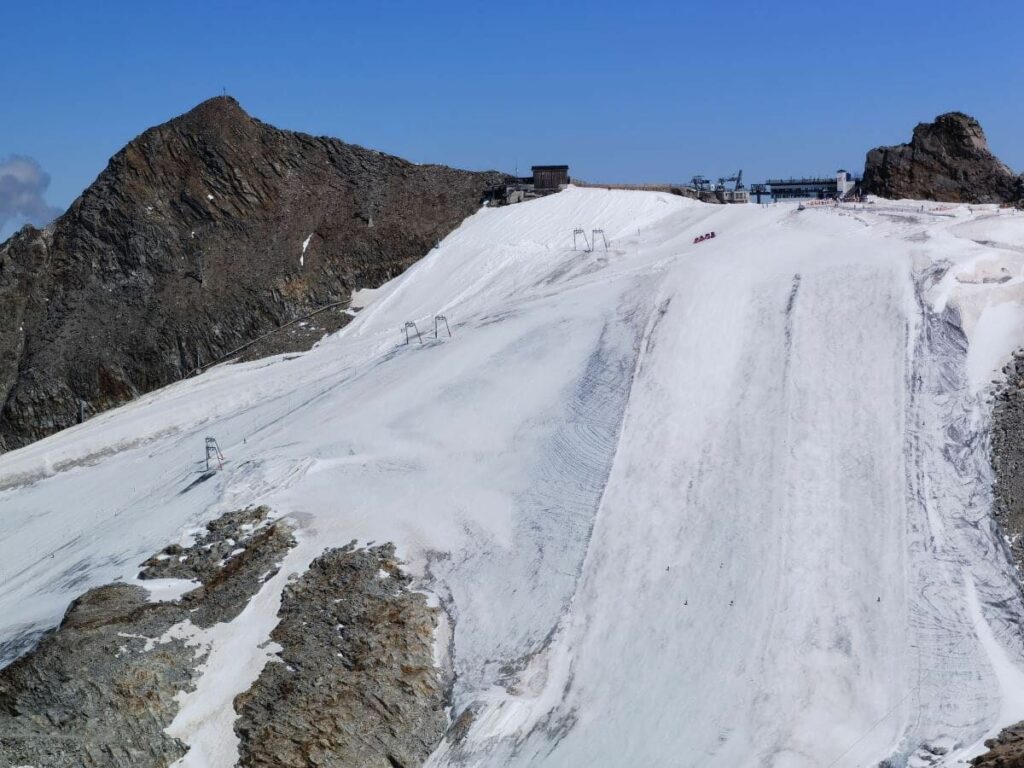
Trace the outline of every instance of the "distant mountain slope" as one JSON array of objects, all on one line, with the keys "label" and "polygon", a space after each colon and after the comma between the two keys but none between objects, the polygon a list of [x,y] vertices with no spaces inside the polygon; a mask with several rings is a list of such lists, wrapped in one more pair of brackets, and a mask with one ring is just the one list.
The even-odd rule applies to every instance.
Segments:
[{"label": "distant mountain slope", "polygon": [[333,139],[280,130],[252,118],[231,97],[217,97],[166,123],[148,130],[126,146],[65,214],[44,231],[25,228],[0,247],[0,450],[15,448],[75,423],[81,400],[94,413],[166,384],[309,309],[347,297],[353,288],[378,285],[408,267],[478,207],[483,189],[505,178],[499,173],[472,173],[434,165],[424,166]]}]

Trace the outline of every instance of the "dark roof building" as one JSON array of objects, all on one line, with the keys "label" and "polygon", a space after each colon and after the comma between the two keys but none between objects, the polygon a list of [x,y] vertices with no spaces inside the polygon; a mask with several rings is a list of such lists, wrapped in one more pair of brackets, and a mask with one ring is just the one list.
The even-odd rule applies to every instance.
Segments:
[{"label": "dark roof building", "polygon": [[517,178],[511,183],[507,183],[489,190],[485,193],[485,202],[489,205],[504,205],[521,202],[557,192],[565,188],[570,182],[568,171],[569,165],[537,165],[532,167],[532,176]]},{"label": "dark roof building", "polygon": [[544,193],[556,190],[571,183],[568,171],[568,165],[537,165],[532,167],[534,190],[538,193]]}]

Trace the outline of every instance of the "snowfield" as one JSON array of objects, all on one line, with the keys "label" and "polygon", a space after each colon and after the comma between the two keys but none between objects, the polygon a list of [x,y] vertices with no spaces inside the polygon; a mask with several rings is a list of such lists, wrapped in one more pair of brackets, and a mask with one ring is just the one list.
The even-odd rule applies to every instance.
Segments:
[{"label": "snowfield", "polygon": [[[260,502],[299,522],[299,546],[237,619],[196,639],[212,652],[197,690],[186,696],[170,732],[192,745],[181,766],[232,766],[237,756],[231,703],[274,654],[266,645],[287,573],[299,572],[327,546],[394,540],[410,569],[448,612],[454,668],[453,712],[476,711],[463,741],[441,745],[428,765],[816,767],[963,765],[1001,727],[1024,718],[1024,610],[1017,576],[992,521],[986,395],[1009,353],[1024,341],[1024,216],[991,208],[882,201],[840,209],[707,205],[665,194],[573,188],[545,199],[475,214],[416,266],[378,291],[364,293],[354,322],[307,353],[215,368],[0,459],[0,661],[7,663],[86,589],[116,579],[133,580],[142,560],[224,512]],[[196,485],[206,436],[215,436],[229,461],[215,477]],[[590,252],[572,250],[575,227],[604,229],[610,246]],[[445,315],[453,332],[434,338],[435,315]],[[404,344],[407,320],[422,334]],[[713,229],[717,238],[694,245],[693,238]]]}]

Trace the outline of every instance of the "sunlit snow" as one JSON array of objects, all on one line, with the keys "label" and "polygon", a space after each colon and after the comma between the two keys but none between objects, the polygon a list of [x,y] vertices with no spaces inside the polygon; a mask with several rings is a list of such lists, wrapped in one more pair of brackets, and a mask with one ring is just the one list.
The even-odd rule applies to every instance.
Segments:
[{"label": "sunlit snow", "polygon": [[[1024,334],[1024,216],[994,209],[879,202],[858,207],[710,206],[665,194],[574,188],[541,200],[476,213],[423,260],[377,292],[347,327],[308,353],[215,368],[0,459],[0,643],[56,625],[69,602],[89,586],[134,577],[141,561],[221,512],[259,503],[297,520],[300,545],[238,620],[195,638],[212,649],[206,671],[170,730],[195,747],[186,764],[232,766],[236,753],[231,699],[259,673],[284,580],[329,545],[393,540],[419,581],[446,609],[456,676],[453,711],[479,707],[463,742],[439,748],[430,765],[604,766],[663,765],[812,767],[922,764],[926,746],[950,749],[938,764],[958,765],[1001,726],[1024,717],[1020,595],[1007,554],[989,522],[991,473],[985,452],[987,386]],[[228,458],[223,471],[195,486],[207,435],[214,436]],[[605,231],[609,249],[573,251],[572,230]],[[434,315],[446,315],[453,335],[434,339]],[[407,320],[423,335],[404,343]],[[717,238],[694,245],[695,236],[713,230]]]}]

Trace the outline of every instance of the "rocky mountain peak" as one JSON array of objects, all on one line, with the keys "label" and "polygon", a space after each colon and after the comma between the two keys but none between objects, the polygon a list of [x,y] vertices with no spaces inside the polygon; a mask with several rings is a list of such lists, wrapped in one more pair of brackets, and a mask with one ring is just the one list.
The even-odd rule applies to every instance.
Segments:
[{"label": "rocky mountain peak", "polygon": [[903,198],[972,203],[1011,203],[1024,199],[1024,177],[1017,176],[990,151],[983,129],[976,119],[961,112],[951,112],[938,116],[933,122],[916,125],[910,143],[872,149],[867,155],[864,174],[864,188],[866,192],[893,199]]},{"label": "rocky mountain peak", "polygon": [[979,151],[984,152],[989,152],[988,143],[980,123],[974,118],[964,113],[957,111],[941,114],[931,123],[920,122],[914,129],[912,142],[923,143],[935,138],[957,145],[965,152]]},{"label": "rocky mountain peak", "polygon": [[22,445],[76,422],[82,412],[94,413],[178,379],[311,310],[344,300],[357,287],[376,287],[417,260],[479,207],[484,190],[507,179],[503,174],[421,165],[334,139],[278,129],[249,116],[234,98],[223,96],[205,100],[187,113],[143,132],[120,150],[72,206],[45,231],[25,230],[0,246],[0,451]]},{"label": "rocky mountain peak", "polygon": [[115,163],[124,156],[139,155],[154,156],[166,150],[168,137],[178,135],[191,137],[194,141],[218,144],[228,142],[239,142],[258,135],[262,123],[249,115],[232,96],[218,96],[203,101],[190,110],[159,125],[149,128],[131,141],[115,155],[111,162]]},{"label": "rocky mountain peak", "polygon": [[173,123],[180,122],[195,125],[209,124],[214,125],[238,120],[250,122],[254,119],[245,111],[234,97],[226,95],[212,97],[201,102],[187,112],[168,122]]}]

